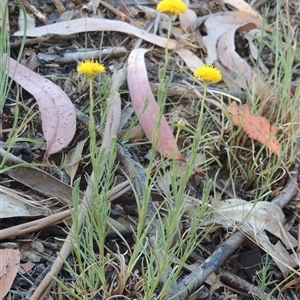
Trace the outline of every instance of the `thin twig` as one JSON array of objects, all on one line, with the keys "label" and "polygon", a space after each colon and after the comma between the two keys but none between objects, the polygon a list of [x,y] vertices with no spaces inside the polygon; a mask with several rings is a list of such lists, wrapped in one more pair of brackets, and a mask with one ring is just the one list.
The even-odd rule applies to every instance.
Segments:
[{"label": "thin twig", "polygon": [[35,232],[47,227],[54,225],[63,221],[66,221],[71,215],[71,210],[65,210],[67,211],[60,212],[50,216],[40,219],[29,222],[15,226],[1,230],[0,231],[0,240],[3,240],[12,237],[23,235],[28,233]]},{"label": "thin twig", "polygon": [[55,6],[59,13],[60,14],[64,13],[66,10],[64,6],[60,0],[52,0],[54,5],[55,5]]},{"label": "thin twig", "polygon": [[22,0],[22,4],[31,12],[32,12],[37,19],[44,24],[47,24],[47,18],[38,10],[31,4],[26,0]]},{"label": "thin twig", "polygon": [[207,259],[199,266],[199,269],[192,272],[184,278],[178,283],[179,290],[183,290],[186,289],[179,297],[180,300],[184,300],[185,299],[199,288],[211,274],[217,270],[236,250],[246,239],[245,235],[242,232],[238,231],[233,234]]}]

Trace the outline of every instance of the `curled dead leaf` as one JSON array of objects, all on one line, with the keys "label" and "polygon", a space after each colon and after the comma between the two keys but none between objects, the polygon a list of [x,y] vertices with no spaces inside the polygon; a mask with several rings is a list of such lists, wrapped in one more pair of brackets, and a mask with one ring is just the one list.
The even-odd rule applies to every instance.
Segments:
[{"label": "curled dead leaf", "polygon": [[[264,201],[260,201],[256,203],[252,203],[244,200],[235,198],[219,201],[214,205],[214,209],[210,214],[207,220],[202,223],[206,226],[220,225],[227,229],[231,229],[237,226],[241,230],[247,234],[271,255],[285,277],[289,274],[290,268],[295,268],[298,264],[298,260],[294,254],[290,254],[287,250],[294,249],[297,245],[297,240],[284,228],[285,217],[282,211],[279,207],[272,203]],[[270,240],[267,231],[278,238],[278,242],[274,245]]]},{"label": "curled dead leaf", "polygon": [[219,38],[224,34],[230,30],[242,31],[249,30],[256,28],[263,28],[263,24],[260,18],[247,14],[243,12],[235,11],[230,12],[226,12],[216,15],[212,15],[205,21],[205,25],[207,30],[207,36],[203,37],[203,41],[207,49],[207,53],[206,64],[212,64],[218,59],[217,55],[216,48]]}]

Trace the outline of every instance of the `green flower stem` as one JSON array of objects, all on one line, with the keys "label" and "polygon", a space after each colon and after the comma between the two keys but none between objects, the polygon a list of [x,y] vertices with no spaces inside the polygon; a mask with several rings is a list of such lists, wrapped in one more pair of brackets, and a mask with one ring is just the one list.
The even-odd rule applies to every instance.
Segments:
[{"label": "green flower stem", "polygon": [[169,15],[168,29],[167,34],[167,40],[165,48],[165,58],[164,69],[166,72],[168,64],[169,60],[169,54],[168,47],[170,39],[172,24],[172,19],[173,15]]},{"label": "green flower stem", "polygon": [[94,111],[94,107],[93,90],[93,80],[92,78],[88,78],[89,84],[89,97],[90,101],[89,118],[89,131],[90,143],[89,143],[91,158],[91,160],[93,167],[96,162],[95,160],[96,156],[96,138],[95,125],[94,114],[93,116]]},{"label": "green flower stem", "polygon": [[[207,88],[208,84],[206,83],[204,83],[204,89],[202,99],[200,106],[199,119],[198,119],[201,123],[203,119],[203,117],[204,109],[206,96],[207,92]],[[198,126],[202,124],[197,124],[197,129],[202,128],[202,126]]]}]

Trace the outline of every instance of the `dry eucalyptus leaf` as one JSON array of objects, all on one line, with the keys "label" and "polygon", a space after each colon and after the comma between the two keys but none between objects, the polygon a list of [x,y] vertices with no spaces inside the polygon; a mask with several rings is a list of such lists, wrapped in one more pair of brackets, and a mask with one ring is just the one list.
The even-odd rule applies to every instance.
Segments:
[{"label": "dry eucalyptus leaf", "polygon": [[29,54],[29,57],[24,61],[23,65],[29,69],[31,70],[35,70],[40,64],[40,60],[38,58],[36,54],[33,50],[29,51],[28,52],[28,48],[26,51],[27,57]]},{"label": "dry eucalyptus leaf", "polygon": [[73,8],[73,10],[68,10],[63,12],[59,17],[58,22],[61,22],[68,21],[74,18],[76,12]]},{"label": "dry eucalyptus leaf", "polygon": [[269,240],[268,236],[265,231],[259,231],[255,236],[255,238],[256,242],[263,246],[264,250],[272,255],[272,257],[278,266],[284,277],[285,278],[287,277],[290,271],[290,268],[294,268],[298,266],[299,266],[299,261],[295,255],[290,255],[285,246],[279,241],[275,244],[271,243]]},{"label": "dry eucalyptus leaf", "polygon": [[[28,30],[30,28],[35,28],[35,18],[30,15],[27,12],[25,18],[24,17],[23,11],[21,8],[19,11],[18,24],[19,31],[20,30],[25,30],[25,24],[26,24],[26,30]],[[26,23],[25,23],[25,19],[26,19]]]},{"label": "dry eucalyptus leaf", "polygon": [[121,118],[118,130],[118,132],[120,132],[124,126],[130,119],[133,113],[134,113],[134,109],[131,106],[127,106],[122,110],[121,114]]},{"label": "dry eucalyptus leaf", "polygon": [[180,56],[180,58],[184,61],[188,68],[192,71],[196,70],[196,69],[204,64],[204,62],[197,56],[194,53],[187,49],[183,48],[182,48],[178,50],[175,50],[176,54]]},{"label": "dry eucalyptus leaf", "polygon": [[55,198],[65,204],[69,204],[72,200],[72,192],[73,190],[71,186],[65,184],[59,180],[45,172],[37,168],[33,168],[27,167],[19,166],[15,168],[5,171],[5,174],[27,186],[49,197]]},{"label": "dry eucalyptus leaf", "polygon": [[[121,32],[133,35],[157,46],[165,48],[167,43],[167,39],[148,32],[124,22],[112,20],[90,18],[84,19],[79,19],[47,25],[27,30],[26,32],[26,36],[37,37],[51,33],[52,34],[74,34],[79,32],[100,31],[110,31]],[[191,71],[193,71],[204,63],[199,58],[189,50],[183,48],[174,40],[170,38],[168,45],[168,49],[173,50],[181,57]],[[23,36],[25,33],[23,30],[14,33],[15,36]]]},{"label": "dry eucalyptus leaf", "polygon": [[45,158],[47,158],[52,154],[59,152],[68,145],[74,136],[76,128],[76,115],[74,106],[66,94],[56,85],[49,80],[38,74],[23,66],[13,59],[9,58],[8,74],[13,80],[19,84],[26,90],[34,96],[38,104],[42,120],[42,126],[44,135],[47,142],[47,146],[45,154]]},{"label": "dry eucalyptus leaf", "polygon": [[229,90],[232,91],[238,92],[242,91],[242,87],[244,86],[244,82],[235,71],[231,70],[230,70],[225,67],[218,61],[217,61],[213,64],[221,71],[222,75],[222,79],[225,83]]},{"label": "dry eucalyptus leaf", "polygon": [[47,215],[44,209],[40,209],[27,204],[26,203],[26,199],[23,199],[23,202],[18,196],[14,197],[13,194],[9,194],[1,192],[0,193],[0,219],[10,218],[15,217],[21,217],[38,216]]},{"label": "dry eucalyptus leaf", "polygon": [[24,274],[25,274],[35,267],[36,264],[29,261],[26,262],[21,264],[20,265],[18,271],[19,273]]},{"label": "dry eucalyptus leaf", "polygon": [[[150,33],[142,29],[136,27],[127,23],[120,21],[103,19],[93,18],[82,18],[78,19],[47,25],[31,29],[29,29],[25,32],[22,30],[14,33],[15,36],[21,36],[25,35],[29,37],[37,37],[42,36],[48,34],[54,34],[63,35],[73,34],[81,32],[98,31],[110,31],[121,32],[133,35],[144,40],[156,45],[164,48],[167,43],[167,39]],[[171,50],[177,49],[178,45],[176,41],[171,39],[168,44],[168,48]]]},{"label": "dry eucalyptus leaf", "polygon": [[186,12],[179,15],[180,25],[181,28],[185,31],[187,31],[188,28],[193,26],[197,20],[197,16],[194,10],[188,8]]},{"label": "dry eucalyptus leaf", "polygon": [[235,82],[237,84],[242,88],[251,87],[252,92],[260,91],[265,87],[264,76],[257,76],[256,70],[252,69],[248,63],[241,57],[238,54],[235,50],[234,35],[235,37],[235,30],[231,29],[220,37],[218,41],[217,47],[217,51],[220,62],[232,72],[234,72],[236,77]]},{"label": "dry eucalyptus leaf", "polygon": [[226,12],[214,15],[212,15],[205,21],[205,25],[207,30],[207,36],[203,37],[203,41],[207,49],[207,53],[206,64],[213,64],[217,59],[217,53],[216,49],[218,40],[222,35],[230,30],[249,30],[255,28],[262,28],[263,25],[260,18],[252,16],[242,12],[236,11]]},{"label": "dry eucalyptus leaf", "polygon": [[235,29],[230,29],[219,38],[217,46],[217,52],[220,62],[226,67],[230,70],[234,70],[242,80],[244,87],[246,82],[250,83],[252,79],[252,72],[251,68],[247,62],[239,56],[235,50],[234,37],[235,33]]},{"label": "dry eucalyptus leaf", "polygon": [[[275,261],[285,277],[289,271],[289,267],[292,268],[296,267],[298,262],[295,256],[289,254],[287,250],[296,247],[298,243],[296,239],[284,228],[285,217],[281,209],[277,206],[269,202],[265,202],[261,201],[256,203],[251,203],[241,199],[230,199],[228,200],[220,201],[214,205],[214,210],[210,213],[209,218],[202,223],[207,226],[211,226],[217,224],[229,229],[237,227],[248,235],[270,254]],[[281,245],[273,245],[267,236],[266,232],[271,233],[279,239]],[[280,247],[280,254],[278,250]]]},{"label": "dry eucalyptus leaf", "polygon": [[114,72],[111,79],[111,84],[109,96],[108,96],[106,101],[108,109],[106,120],[105,128],[102,140],[101,148],[105,148],[109,151],[111,146],[111,142],[114,136],[117,136],[121,120],[121,99],[120,95],[118,91],[120,86],[125,80],[125,69],[120,69]]},{"label": "dry eucalyptus leaf", "polygon": [[87,140],[87,139],[78,142],[76,146],[76,147],[71,149],[66,155],[65,166],[64,168],[66,172],[70,178],[70,185],[73,186],[74,177],[75,177],[79,164],[80,161],[82,157],[82,154],[84,146]]}]

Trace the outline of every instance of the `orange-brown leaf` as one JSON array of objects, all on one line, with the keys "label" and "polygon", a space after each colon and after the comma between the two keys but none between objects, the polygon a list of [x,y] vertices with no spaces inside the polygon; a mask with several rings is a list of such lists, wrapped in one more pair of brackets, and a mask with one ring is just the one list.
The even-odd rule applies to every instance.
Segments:
[{"label": "orange-brown leaf", "polygon": [[247,105],[238,106],[236,102],[234,102],[228,107],[228,111],[232,116],[232,120],[234,125],[240,126],[248,135],[251,139],[255,139],[264,144],[269,148],[269,150],[278,156],[280,155],[280,146],[278,141],[275,135],[277,131],[277,128],[271,125],[265,117],[259,116],[252,113]]},{"label": "orange-brown leaf", "polygon": [[6,295],[9,291],[10,290],[19,268],[20,260],[20,254],[19,249],[16,249],[7,248],[3,249],[0,249],[0,299],[4,299]]}]

